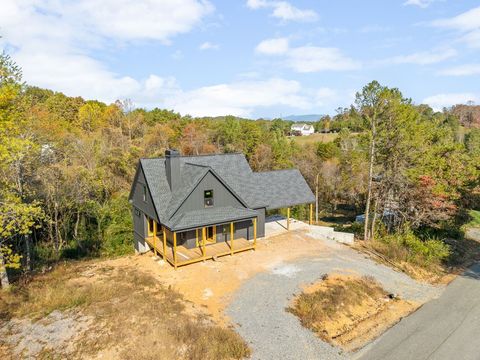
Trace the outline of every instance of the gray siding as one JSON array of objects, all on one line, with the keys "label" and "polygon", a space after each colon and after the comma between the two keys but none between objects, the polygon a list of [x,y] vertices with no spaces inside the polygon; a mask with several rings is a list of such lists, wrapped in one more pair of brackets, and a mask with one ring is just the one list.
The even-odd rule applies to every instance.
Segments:
[{"label": "gray siding", "polygon": [[137,235],[142,237],[142,238],[146,237],[147,233],[145,216],[143,212],[134,206],[132,210],[133,223],[134,227],[134,233]]},{"label": "gray siding", "polygon": [[[145,214],[159,222],[158,218],[157,218],[153,203],[152,198],[144,177],[143,171],[140,166],[136,181],[134,185],[132,197],[132,204],[138,209]],[[143,186],[146,186],[147,192],[146,201],[143,200]]]},{"label": "gray siding", "polygon": [[189,196],[177,211],[181,213],[189,211],[203,209],[204,207],[204,191],[213,189],[214,207],[232,206],[239,207],[244,207],[241,203],[211,172],[209,172],[200,182]]},{"label": "gray siding", "polygon": [[[132,212],[134,228],[135,250],[139,252],[144,252],[150,250],[144,239],[147,235],[147,224],[145,219],[145,215],[158,221],[154,208],[153,202],[142,170],[140,166],[132,194],[132,201],[133,207]],[[244,207],[241,203],[210,171],[200,182],[178,210],[180,213],[204,208],[204,191],[209,190],[213,190],[214,196],[214,207],[234,206],[235,207]],[[246,220],[234,223],[234,239],[238,238],[253,239],[253,225],[251,220]],[[190,230],[182,233],[177,233],[177,245],[183,245],[190,249],[196,246],[196,234],[195,230]],[[216,242],[230,241],[230,224],[217,225],[216,232]],[[257,221],[257,238],[263,237],[265,233],[265,208],[256,209],[259,213]],[[169,244],[173,244],[173,234],[167,230],[167,240]],[[143,200],[143,185],[147,186],[147,194],[146,201]],[[199,229],[199,239],[201,242],[201,229]]]}]

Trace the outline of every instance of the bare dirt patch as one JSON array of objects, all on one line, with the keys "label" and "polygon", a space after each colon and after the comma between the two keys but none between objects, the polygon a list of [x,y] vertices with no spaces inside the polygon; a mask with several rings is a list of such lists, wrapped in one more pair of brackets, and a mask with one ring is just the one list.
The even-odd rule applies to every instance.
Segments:
[{"label": "bare dirt patch", "polygon": [[415,310],[420,305],[416,303],[400,299],[387,293],[372,277],[361,277],[349,275],[334,275],[324,275],[323,280],[312,284],[304,288],[303,292],[294,299],[291,305],[287,310],[298,316],[303,326],[313,331],[322,339],[347,351],[357,350],[395,324],[403,317]]},{"label": "bare dirt patch", "polygon": [[249,349],[243,340],[230,328],[217,326],[206,313],[183,298],[177,291],[164,285],[153,276],[133,266],[124,257],[114,266],[115,261],[87,262],[58,267],[50,273],[40,276],[24,287],[1,293],[0,310],[0,358],[11,359],[22,358],[49,359],[53,358],[86,359],[199,359],[239,359],[249,355]]},{"label": "bare dirt patch", "polygon": [[93,318],[89,316],[83,316],[75,312],[62,313],[61,311],[55,310],[43,319],[36,321],[27,318],[15,319],[5,323],[0,330],[0,333],[5,334],[5,349],[10,347],[10,353],[12,357],[21,358],[33,358],[42,353],[46,353],[60,349],[66,354],[74,352],[74,345],[77,339],[81,339],[87,329],[92,326]]},{"label": "bare dirt patch", "polygon": [[276,265],[289,262],[302,257],[308,257],[320,254],[325,254],[332,251],[321,242],[305,235],[304,230],[295,230],[280,235],[260,240],[257,244],[257,251],[248,251],[218,258],[218,261],[207,261],[186,266],[174,270],[170,265],[166,264],[160,259],[152,260],[152,256],[148,254],[118,259],[111,262],[112,266],[117,266],[122,263],[129,263],[159,278],[162,282],[178,291],[185,298],[205,309],[217,323],[226,326],[230,324],[229,319],[225,316],[224,311],[232,296],[242,283],[260,272],[272,270]]},{"label": "bare dirt patch", "polygon": [[[280,265],[299,258],[328,253],[330,249],[321,242],[305,235],[302,229],[292,231],[261,240],[257,244],[257,250],[241,253],[183,267],[176,270],[151,254],[124,257],[102,261],[89,261],[59,266],[50,273],[38,276],[28,285],[0,295],[0,324],[10,324],[9,329],[2,327],[0,338],[0,356],[17,352],[30,353],[37,358],[51,358],[56,356],[74,358],[130,359],[129,351],[134,350],[135,358],[147,360],[154,353],[154,358],[235,358],[250,353],[242,339],[231,329],[230,320],[223,314],[232,296],[242,283],[261,271],[274,271]],[[78,328],[75,336],[35,346],[31,349],[20,346],[17,350],[18,339],[25,338],[27,333],[44,331],[40,324],[53,313],[65,322],[83,316],[93,321],[85,332]],[[48,331],[61,331],[60,323],[53,322]]]}]

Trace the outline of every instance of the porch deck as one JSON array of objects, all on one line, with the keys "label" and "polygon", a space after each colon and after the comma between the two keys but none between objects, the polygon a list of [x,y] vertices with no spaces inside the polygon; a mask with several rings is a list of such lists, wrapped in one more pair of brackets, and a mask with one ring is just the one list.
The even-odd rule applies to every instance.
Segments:
[{"label": "porch deck", "polygon": [[175,267],[181,266],[218,257],[232,254],[256,248],[254,243],[243,238],[234,239],[232,248],[230,242],[219,242],[211,244],[205,244],[204,249],[204,255],[202,252],[202,247],[200,246],[196,248],[189,249],[183,246],[176,246],[176,260],[175,262],[174,247],[167,243],[165,254],[163,252],[163,238],[151,236],[145,239],[149,246],[168,262]]}]

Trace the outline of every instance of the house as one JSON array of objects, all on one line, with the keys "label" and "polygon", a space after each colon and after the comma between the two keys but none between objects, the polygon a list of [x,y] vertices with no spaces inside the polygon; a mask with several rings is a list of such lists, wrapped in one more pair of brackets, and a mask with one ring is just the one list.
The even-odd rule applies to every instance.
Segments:
[{"label": "house", "polygon": [[290,207],[302,204],[310,204],[310,222],[315,197],[300,172],[295,169],[253,173],[243,153],[190,156],[181,156],[177,150],[167,150],[164,158],[141,159],[138,164],[129,198],[133,208],[133,217],[135,250],[139,252],[154,251],[175,267],[207,259],[251,249],[255,249],[257,239],[265,236],[265,214],[267,210],[287,208],[287,228],[289,228]]},{"label": "house", "polygon": [[302,123],[293,124],[291,127],[291,131],[293,135],[299,135],[301,136],[310,135],[314,133],[314,129],[313,125],[306,124]]}]

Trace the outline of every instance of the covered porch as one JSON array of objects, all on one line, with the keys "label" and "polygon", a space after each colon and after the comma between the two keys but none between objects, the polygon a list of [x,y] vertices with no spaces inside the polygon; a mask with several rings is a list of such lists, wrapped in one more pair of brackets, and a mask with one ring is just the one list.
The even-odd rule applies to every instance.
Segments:
[{"label": "covered porch", "polygon": [[[255,250],[257,239],[257,218],[255,217],[250,219],[253,230],[253,239],[249,240],[242,237],[235,238],[236,221],[223,222],[219,222],[212,224],[206,224],[203,226],[187,230],[195,232],[195,247],[188,247],[183,245],[179,238],[186,230],[172,231],[163,226],[159,226],[155,221],[152,225],[152,230],[145,239],[146,242],[153,251],[155,255],[160,256],[167,262],[171,264],[175,269],[180,266],[228,255],[232,255],[236,253],[248,250]],[[228,230],[228,236],[226,236],[225,241],[217,241],[216,230],[217,226],[221,226]]]},{"label": "covered porch", "polygon": [[195,248],[189,249],[181,245],[177,246],[169,244],[167,241],[164,247],[163,239],[156,237],[150,237],[146,239],[148,244],[156,255],[162,257],[166,261],[176,268],[180,266],[228,255],[232,255],[239,252],[250,250],[255,250],[256,244],[256,240],[250,241],[243,238],[235,239],[232,241],[209,244],[202,243],[199,247]]}]

